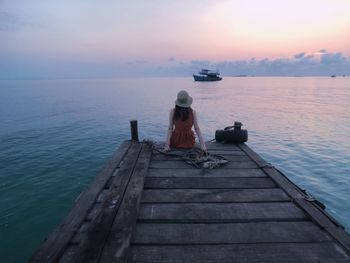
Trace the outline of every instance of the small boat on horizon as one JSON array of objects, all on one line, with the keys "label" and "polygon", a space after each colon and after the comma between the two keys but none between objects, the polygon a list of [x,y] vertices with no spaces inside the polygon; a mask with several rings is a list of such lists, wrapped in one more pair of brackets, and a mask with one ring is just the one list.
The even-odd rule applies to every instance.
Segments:
[{"label": "small boat on horizon", "polygon": [[197,74],[193,74],[193,76],[195,81],[217,81],[222,80],[222,77],[218,76],[221,74],[219,72],[215,70],[203,69]]}]

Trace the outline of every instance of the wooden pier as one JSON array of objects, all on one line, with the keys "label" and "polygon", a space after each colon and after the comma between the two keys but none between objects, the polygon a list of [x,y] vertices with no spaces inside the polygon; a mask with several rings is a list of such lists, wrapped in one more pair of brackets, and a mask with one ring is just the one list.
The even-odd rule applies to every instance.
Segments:
[{"label": "wooden pier", "polygon": [[167,156],[152,150],[147,142],[125,141],[114,155],[106,167],[80,196],[72,209],[61,224],[48,237],[32,257],[31,262],[187,262],[318,262],[350,262],[350,238],[343,228],[316,203],[275,168],[270,165],[245,144],[230,145],[214,143],[208,144],[209,153],[224,155],[230,162],[217,169],[198,169],[173,156]]}]

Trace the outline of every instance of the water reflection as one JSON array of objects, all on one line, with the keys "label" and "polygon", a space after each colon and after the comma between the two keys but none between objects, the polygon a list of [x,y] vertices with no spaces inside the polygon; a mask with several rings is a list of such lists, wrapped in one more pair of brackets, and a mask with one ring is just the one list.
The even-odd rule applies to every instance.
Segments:
[{"label": "water reflection", "polygon": [[[0,245],[12,254],[19,247],[26,247],[18,261],[24,261],[34,248],[68,210],[74,199],[104,164],[116,147],[124,140],[129,138],[129,119],[138,119],[141,138],[165,140],[169,109],[173,107],[177,92],[185,88],[194,99],[193,106],[197,111],[201,130],[206,140],[213,139],[216,130],[231,125],[236,121],[241,121],[249,132],[249,145],[266,159],[284,172],[301,187],[306,189],[327,205],[328,210],[349,229],[350,225],[350,181],[346,178],[350,172],[350,78],[231,78],[225,77],[223,81],[206,83],[195,82],[190,78],[168,78],[34,81],[0,81],[0,120],[2,125],[0,131],[0,172],[1,180],[0,203],[0,225],[3,238]],[[26,222],[21,218],[35,218]]]}]

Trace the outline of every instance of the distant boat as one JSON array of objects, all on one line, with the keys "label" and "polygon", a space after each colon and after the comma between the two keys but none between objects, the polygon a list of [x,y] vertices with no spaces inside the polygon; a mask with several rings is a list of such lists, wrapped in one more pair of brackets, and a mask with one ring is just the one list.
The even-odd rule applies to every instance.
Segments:
[{"label": "distant boat", "polygon": [[335,75],[331,75],[331,78],[335,78],[337,76]]},{"label": "distant boat", "polygon": [[222,80],[222,77],[218,76],[221,74],[217,71],[205,69],[203,69],[197,74],[193,74],[194,80],[197,81],[217,81]]}]

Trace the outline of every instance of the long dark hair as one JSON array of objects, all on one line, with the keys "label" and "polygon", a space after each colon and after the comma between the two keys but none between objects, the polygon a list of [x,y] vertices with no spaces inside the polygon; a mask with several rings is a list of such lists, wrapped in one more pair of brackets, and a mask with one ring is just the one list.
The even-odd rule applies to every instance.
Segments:
[{"label": "long dark hair", "polygon": [[190,107],[181,107],[177,105],[175,105],[175,109],[173,117],[173,120],[178,120],[185,121],[189,118],[189,114],[192,112],[192,108]]}]

